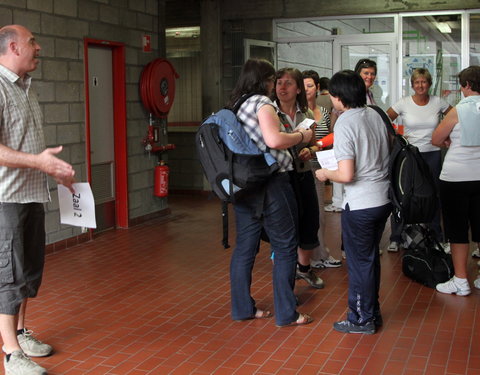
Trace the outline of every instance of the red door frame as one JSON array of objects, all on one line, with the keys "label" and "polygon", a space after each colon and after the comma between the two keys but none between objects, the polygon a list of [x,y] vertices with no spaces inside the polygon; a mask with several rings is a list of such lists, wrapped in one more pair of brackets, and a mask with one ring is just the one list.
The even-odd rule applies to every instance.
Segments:
[{"label": "red door frame", "polygon": [[88,181],[91,182],[90,131],[89,85],[88,54],[88,46],[95,46],[112,49],[113,93],[114,119],[114,142],[115,164],[115,205],[116,227],[123,228],[128,228],[129,219],[128,214],[128,177],[127,154],[127,133],[126,110],[126,91],[125,68],[125,45],[122,43],[88,38],[84,38],[85,87],[86,127],[86,145],[87,171]]}]

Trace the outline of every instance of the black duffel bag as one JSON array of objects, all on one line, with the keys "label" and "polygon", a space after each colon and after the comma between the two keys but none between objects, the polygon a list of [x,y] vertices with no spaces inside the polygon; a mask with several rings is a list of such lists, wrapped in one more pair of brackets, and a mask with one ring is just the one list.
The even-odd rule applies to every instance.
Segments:
[{"label": "black duffel bag", "polygon": [[402,263],[402,270],[405,275],[413,280],[431,288],[435,288],[438,283],[443,283],[453,277],[454,271],[451,254],[446,254],[442,246],[436,239],[430,228],[423,224],[405,225],[402,235],[404,243],[406,249],[403,256]]}]

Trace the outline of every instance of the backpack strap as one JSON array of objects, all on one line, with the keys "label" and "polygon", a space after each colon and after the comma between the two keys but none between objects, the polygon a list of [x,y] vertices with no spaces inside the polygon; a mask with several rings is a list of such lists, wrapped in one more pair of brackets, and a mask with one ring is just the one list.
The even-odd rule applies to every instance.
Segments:
[{"label": "backpack strap", "polygon": [[[387,114],[379,107],[375,105],[367,105],[374,110],[380,115],[386,126],[389,137],[389,146],[390,152],[392,152],[393,144],[394,139],[398,139],[398,137],[404,138],[398,135],[395,130],[391,121]],[[390,183],[390,198],[393,204],[392,216],[396,222],[403,226],[403,218],[400,211],[395,208],[400,206],[400,202],[398,200],[394,191],[393,190],[392,183]],[[392,153],[391,158],[389,165],[389,174],[391,180],[392,170]]]},{"label": "backpack strap", "polygon": [[375,105],[369,105],[367,106],[373,109],[380,115],[386,126],[389,137],[389,146],[390,150],[392,149],[393,141],[394,138],[398,135],[390,119],[386,113],[379,107]]},{"label": "backpack strap", "polygon": [[[221,204],[222,216],[223,231],[222,244],[225,249],[231,248],[228,241],[228,227],[229,223],[228,214],[228,203],[233,201],[234,194],[233,189],[233,164],[232,155],[230,155],[228,160],[229,168],[229,200],[222,200]],[[250,93],[242,96],[235,104],[231,110],[236,114],[243,103],[249,98],[254,95],[254,93]]]},{"label": "backpack strap", "polygon": [[227,201],[223,201],[221,202],[222,206],[222,213],[223,233],[222,244],[224,248],[225,249],[230,248],[230,246],[228,242],[228,203]]}]

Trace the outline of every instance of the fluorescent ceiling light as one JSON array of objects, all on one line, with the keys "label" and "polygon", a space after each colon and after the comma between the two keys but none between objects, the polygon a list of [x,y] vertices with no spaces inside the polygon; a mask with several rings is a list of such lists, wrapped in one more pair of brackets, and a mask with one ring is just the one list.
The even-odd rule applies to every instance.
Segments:
[{"label": "fluorescent ceiling light", "polygon": [[437,29],[442,33],[451,33],[452,31],[448,23],[449,22],[437,22],[436,25]]},{"label": "fluorescent ceiling light", "polygon": [[199,26],[197,27],[185,27],[171,28],[167,28],[165,31],[167,39],[168,37],[179,38],[198,38],[200,35],[200,28]]}]

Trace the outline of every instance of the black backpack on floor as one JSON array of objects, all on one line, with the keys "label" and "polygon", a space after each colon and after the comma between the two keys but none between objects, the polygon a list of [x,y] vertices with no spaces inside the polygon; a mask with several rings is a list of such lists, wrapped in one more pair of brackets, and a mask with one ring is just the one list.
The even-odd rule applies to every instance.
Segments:
[{"label": "black backpack on floor", "polygon": [[396,133],[388,116],[383,110],[375,106],[370,106],[381,115],[387,127],[391,141],[391,149],[389,165],[390,193],[390,198],[392,202],[394,219],[398,222],[405,224],[410,224],[431,223],[438,208],[438,194],[436,184],[433,176],[428,165],[422,157],[417,147],[410,144],[406,138]]},{"label": "black backpack on floor", "polygon": [[415,224],[413,225],[406,225],[402,233],[403,241],[406,247],[402,260],[402,270],[405,276],[428,287],[433,288],[438,284],[446,281],[453,277],[454,271],[451,255],[446,254],[442,246],[436,239],[432,230],[426,225]]}]

